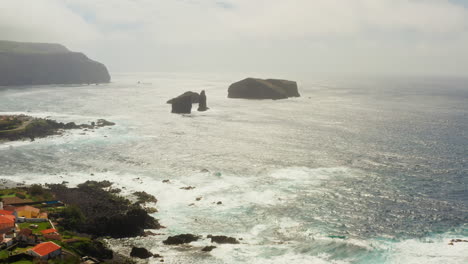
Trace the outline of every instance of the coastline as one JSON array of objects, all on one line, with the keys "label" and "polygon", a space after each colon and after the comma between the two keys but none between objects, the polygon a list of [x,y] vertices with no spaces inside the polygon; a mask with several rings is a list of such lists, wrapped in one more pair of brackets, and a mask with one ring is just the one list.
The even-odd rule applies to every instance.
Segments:
[{"label": "coastline", "polygon": [[82,124],[78,125],[73,122],[64,123],[49,119],[20,114],[21,115],[0,115],[0,143],[3,141],[15,141],[27,139],[33,141],[37,138],[42,138],[54,135],[61,135],[65,130],[78,129],[85,131],[96,129],[107,126],[112,126],[116,124],[103,119],[99,119],[95,122],[91,122],[91,124]]},{"label": "coastline", "polygon": [[[63,247],[65,258],[70,262],[75,261],[77,255],[83,260],[89,258],[110,263],[136,263],[132,259],[110,249],[105,239],[113,236],[123,238],[152,235],[152,232],[143,231],[143,228],[156,229],[162,228],[157,221],[146,212],[149,208],[156,209],[146,206],[147,203],[153,204],[157,202],[156,198],[143,192],[133,193],[133,202],[119,195],[118,188],[112,188],[112,183],[105,181],[101,182],[87,181],[75,187],[68,187],[66,183],[58,184],[48,184],[44,185],[20,183],[6,179],[0,179],[0,198],[3,202],[0,217],[7,212],[2,209],[11,210],[19,206],[26,206],[32,208],[40,208],[41,212],[48,217],[52,230],[57,230],[54,236],[37,236],[28,240],[27,245],[20,241],[22,232],[27,232],[29,226],[28,221],[38,222],[33,219],[25,220],[17,218],[16,231],[19,235],[12,235],[13,241],[18,241],[14,248],[8,247],[6,251],[3,247],[2,252],[9,252],[9,259],[28,259],[20,249],[23,248],[30,249],[30,243],[36,244],[53,242]],[[86,208],[95,208],[100,207],[101,213],[108,212],[111,217],[109,221],[115,225],[117,233],[102,233],[101,229],[86,228],[86,226],[94,226],[97,222],[91,218],[97,215],[87,213]],[[127,215],[132,212],[137,214],[139,218],[122,218],[128,209]],[[52,200],[60,199],[58,203],[52,202],[36,202],[45,199]],[[72,192],[78,192],[78,200],[74,200]],[[15,202],[10,198],[16,194]],[[121,228],[130,228],[127,232]],[[26,196],[31,198],[22,201]],[[148,220],[141,222],[142,217]],[[115,208],[121,208],[119,213]],[[97,218],[100,223],[103,218]],[[87,195],[79,194],[84,191]],[[1,252],[0,256],[6,255]],[[0,262],[4,261],[3,256]]]}]

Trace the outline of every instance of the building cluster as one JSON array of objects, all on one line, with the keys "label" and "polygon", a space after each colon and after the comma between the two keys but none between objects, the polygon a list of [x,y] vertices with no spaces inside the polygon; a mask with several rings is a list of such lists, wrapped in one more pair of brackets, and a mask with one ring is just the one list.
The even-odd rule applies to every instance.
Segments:
[{"label": "building cluster", "polygon": [[[31,200],[23,199],[16,197],[4,197],[0,203],[0,250],[7,250],[9,257],[9,261],[26,257],[41,260],[46,260],[57,257],[62,255],[62,249],[60,245],[49,240],[61,241],[62,239],[59,233],[55,228],[53,223],[48,218],[48,214],[42,211],[38,206],[52,206],[63,205],[58,201],[34,202]],[[17,248],[24,248],[27,250],[14,250]]]}]

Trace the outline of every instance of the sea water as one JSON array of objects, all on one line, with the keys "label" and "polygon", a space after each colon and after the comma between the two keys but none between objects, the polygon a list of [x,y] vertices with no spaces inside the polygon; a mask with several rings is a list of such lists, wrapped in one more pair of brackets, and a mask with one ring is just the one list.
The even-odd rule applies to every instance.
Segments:
[{"label": "sea water", "polygon": [[[166,228],[155,232],[162,235],[109,241],[113,248],[128,255],[131,245],[143,246],[163,256],[166,263],[468,263],[468,243],[449,244],[451,239],[468,239],[468,162],[468,79],[423,77],[277,76],[298,80],[301,97],[275,101],[227,99],[228,85],[246,76],[242,74],[131,73],[127,74],[114,74],[112,83],[100,85],[66,86],[61,85],[5,88],[0,88],[0,113],[22,113],[66,122],[87,123],[102,117],[117,124],[112,127],[99,128],[93,131],[71,130],[61,135],[34,140],[0,143],[0,177],[18,182],[33,183],[58,183],[66,181],[72,186],[87,180],[109,180],[122,189],[124,195],[137,191],[145,191],[156,196],[158,212],[154,214]],[[186,246],[166,246],[161,243],[168,236],[182,233],[226,235],[242,239],[237,245],[219,245],[210,253],[201,252],[201,248],[211,243],[206,238]],[[167,100],[189,90],[207,92],[209,111],[185,115],[171,114]],[[189,186],[196,187],[191,190],[180,189]]]}]

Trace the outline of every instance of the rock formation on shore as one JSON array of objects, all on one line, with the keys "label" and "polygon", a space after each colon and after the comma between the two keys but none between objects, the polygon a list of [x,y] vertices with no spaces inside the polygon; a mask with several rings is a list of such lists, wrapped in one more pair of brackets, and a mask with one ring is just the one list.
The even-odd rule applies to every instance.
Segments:
[{"label": "rock formation on shore", "polygon": [[239,241],[235,238],[222,235],[218,236],[209,235],[206,237],[211,239],[211,242],[214,242],[220,244],[239,244]]},{"label": "rock formation on shore", "polygon": [[100,237],[108,236],[116,238],[144,236],[146,229],[158,229],[162,228],[157,219],[154,219],[145,209],[141,203],[132,203],[127,199],[107,190],[112,186],[112,183],[107,181],[98,182],[94,181],[86,181],[86,182],[70,188],[63,184],[48,184],[49,188],[56,198],[79,211],[83,216],[79,222],[69,217],[65,217],[67,213],[75,215],[75,212],[57,212],[55,216],[57,219],[62,218],[63,220],[59,221],[60,225],[66,228],[80,232]]},{"label": "rock formation on shore", "polygon": [[200,92],[199,100],[199,104],[198,111],[205,111],[209,109],[207,106],[207,98],[204,90],[202,90],[201,94]]},{"label": "rock formation on shore", "polygon": [[297,83],[293,81],[274,79],[268,79],[248,78],[241,81],[231,84],[228,90],[228,98],[234,98],[257,99],[285,99],[291,97],[300,97],[298,89]]},{"label": "rock formation on shore", "polygon": [[130,255],[132,257],[136,257],[141,259],[145,259],[149,258],[153,256],[153,254],[145,248],[133,247],[132,247]]},{"label": "rock formation on shore", "polygon": [[69,51],[66,47],[58,44],[32,43],[27,43],[7,41],[0,41],[0,86],[35,85],[60,84],[75,84],[108,83],[110,80],[110,76],[106,67],[102,64],[92,60],[82,53]]},{"label": "rock formation on shore", "polygon": [[74,122],[64,123],[48,119],[39,118],[23,115],[0,115],[0,140],[18,140],[26,138],[33,140],[38,137],[43,137],[60,134],[61,130],[76,129],[97,129],[101,127],[116,125],[114,123],[103,119],[99,119],[95,122],[91,122],[91,124],[82,124],[78,125]]},{"label": "rock formation on shore", "polygon": [[171,104],[178,98],[186,96],[190,96],[192,99],[192,103],[199,103],[199,97],[200,95],[198,93],[190,91],[188,91],[182,94],[177,97],[171,99],[166,102],[169,104]]},{"label": "rock formation on shore", "polygon": [[196,241],[200,239],[200,237],[192,234],[182,234],[180,235],[170,236],[165,240],[162,242],[166,245],[174,245],[187,244]]}]

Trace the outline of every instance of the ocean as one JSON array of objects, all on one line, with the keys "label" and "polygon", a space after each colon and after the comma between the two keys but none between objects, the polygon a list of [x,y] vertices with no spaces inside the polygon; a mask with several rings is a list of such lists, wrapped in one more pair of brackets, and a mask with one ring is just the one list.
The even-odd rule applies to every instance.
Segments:
[{"label": "ocean", "polygon": [[[256,76],[294,79],[298,81],[301,97],[284,100],[247,100],[226,98],[229,84],[244,78],[246,74],[115,73],[111,84],[76,86],[49,86],[0,88],[0,114],[19,113],[49,118],[63,122],[87,123],[103,117],[117,125],[91,131],[73,130],[60,135],[29,141],[0,143],[0,178],[27,183],[59,183],[66,180],[71,185],[88,180],[109,180],[122,189],[124,195],[140,189],[156,196],[158,212],[153,215],[167,228],[155,231],[161,235],[108,241],[113,248],[127,254],[131,245],[143,246],[163,256],[166,263],[468,263],[468,242],[449,245],[450,239],[468,239],[468,79],[440,77],[288,76]],[[166,101],[184,92],[206,90],[209,111],[182,115],[172,114]],[[219,245],[210,253],[201,252],[201,248],[211,243],[206,238],[186,246],[164,246],[161,241],[171,234],[226,235],[241,239],[238,245]],[[189,186],[196,187],[191,190],[180,189]],[[159,263],[159,258],[149,262]]]}]

